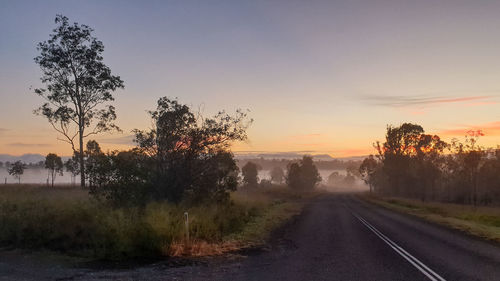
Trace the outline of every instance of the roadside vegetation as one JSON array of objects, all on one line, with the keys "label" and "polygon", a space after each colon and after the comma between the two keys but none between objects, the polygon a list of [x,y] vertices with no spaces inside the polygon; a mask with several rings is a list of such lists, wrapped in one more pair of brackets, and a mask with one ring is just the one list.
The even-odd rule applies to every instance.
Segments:
[{"label": "roadside vegetation", "polygon": [[378,154],[365,159],[361,165],[359,171],[372,192],[384,196],[417,199],[423,202],[432,201],[462,204],[478,206],[500,205],[500,148],[484,148],[478,145],[478,140],[484,134],[479,130],[469,131],[464,142],[454,139],[449,143],[443,142],[438,135],[425,134],[424,130],[420,125],[405,123],[400,126],[388,126],[385,142],[375,144]]},{"label": "roadside vegetation", "polygon": [[483,134],[480,130],[469,131],[464,142],[454,139],[449,143],[443,142],[439,136],[426,134],[420,125],[405,123],[400,126],[388,126],[385,142],[375,144],[378,154],[370,156],[363,161],[359,169],[360,175],[370,187],[370,195],[364,197],[370,201],[391,209],[418,216],[433,222],[445,225],[473,235],[500,242],[500,148],[482,148],[477,142]]},{"label": "roadside vegetation", "polygon": [[471,235],[477,236],[491,241],[500,242],[500,208],[496,207],[480,206],[476,207],[469,205],[451,203],[433,202],[423,202],[420,200],[399,198],[383,197],[371,195],[365,195],[361,197],[371,202],[392,210],[420,217],[429,221],[447,226],[451,228],[459,230]]},{"label": "roadside vegetation", "polygon": [[[186,202],[175,204],[164,201],[158,202],[151,202],[142,207],[116,207],[97,201],[84,190],[61,186],[51,187],[15,184],[2,186],[0,190],[0,246],[9,248],[48,249],[76,256],[93,258],[118,259],[137,257],[153,257],[177,255],[211,255],[258,245],[264,243],[272,231],[300,212],[303,206],[314,193],[295,193],[282,186],[276,186],[270,189],[262,190],[242,191],[231,193],[231,200],[224,204],[215,204],[193,205]],[[189,228],[190,240],[186,241],[184,214],[187,210],[189,214]]]}]

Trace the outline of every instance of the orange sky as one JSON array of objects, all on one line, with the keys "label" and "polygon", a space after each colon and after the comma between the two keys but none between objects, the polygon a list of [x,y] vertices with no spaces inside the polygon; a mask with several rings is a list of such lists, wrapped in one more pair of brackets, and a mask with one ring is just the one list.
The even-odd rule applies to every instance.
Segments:
[{"label": "orange sky", "polygon": [[469,129],[482,129],[486,134],[479,140],[483,146],[494,147],[500,143],[500,51],[500,16],[500,1],[381,1],[347,1],[341,2],[297,1],[292,5],[287,1],[221,1],[218,6],[205,3],[136,2],[67,1],[8,1],[0,3],[0,62],[0,153],[14,154],[55,152],[64,155],[72,154],[69,146],[57,140],[57,135],[44,118],[33,115],[32,111],[44,102],[29,89],[40,86],[40,71],[32,60],[37,55],[36,43],[48,39],[55,15],[60,12],[73,21],[90,25],[105,46],[104,61],[125,81],[125,89],[116,92],[117,124],[124,130],[124,134],[102,135],[96,138],[105,149],[127,149],[132,129],[146,129],[151,124],[145,111],[154,108],[156,100],[162,96],[178,97],[180,101],[201,109],[208,116],[222,109],[232,111],[238,108],[249,109],[250,115],[255,121],[250,129],[248,142],[233,145],[235,151],[326,153],[336,157],[363,155],[373,152],[372,142],[383,139],[386,125],[410,122],[422,125],[428,133],[437,133],[447,141],[454,137],[462,138]]}]

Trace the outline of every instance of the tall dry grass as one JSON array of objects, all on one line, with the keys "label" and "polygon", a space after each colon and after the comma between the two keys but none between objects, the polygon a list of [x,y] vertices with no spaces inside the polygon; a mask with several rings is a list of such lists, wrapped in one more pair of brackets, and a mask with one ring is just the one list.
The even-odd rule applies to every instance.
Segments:
[{"label": "tall dry grass", "polygon": [[[189,206],[185,204],[176,205],[164,202],[152,202],[144,208],[113,208],[91,198],[86,190],[75,187],[51,187],[31,185],[1,185],[0,190],[0,246],[39,249],[48,249],[79,256],[113,259],[166,255],[215,254],[240,247],[249,241],[262,240],[275,227],[300,209],[296,203],[301,197],[287,192],[282,188],[265,191],[239,192],[233,193],[231,203],[219,205]],[[190,236],[191,240],[188,245],[185,240],[184,215],[185,210],[189,212]]]}]

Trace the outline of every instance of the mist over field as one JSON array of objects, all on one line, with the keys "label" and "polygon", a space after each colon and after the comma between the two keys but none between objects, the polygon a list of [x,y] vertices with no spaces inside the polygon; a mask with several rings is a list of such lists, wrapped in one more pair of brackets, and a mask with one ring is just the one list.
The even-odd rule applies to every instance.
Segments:
[{"label": "mist over field", "polygon": [[[48,179],[48,170],[41,168],[27,168],[21,178],[21,183],[26,184],[46,184]],[[328,184],[328,178],[333,172],[337,172],[341,175],[346,175],[346,169],[317,169],[322,179],[321,183],[319,185],[326,190],[333,191],[337,190],[339,186],[332,186]],[[63,175],[57,175],[55,182],[55,184],[60,185],[74,184],[75,181],[69,172],[63,172]],[[5,178],[8,184],[17,183],[17,179],[8,174],[7,168],[0,168],[0,186],[5,183]],[[357,178],[356,179],[355,185],[351,186],[353,190],[367,190],[368,188],[361,179]],[[261,180],[265,179],[268,180],[271,178],[270,174],[271,170],[265,170],[263,169],[258,171],[258,178]],[[347,189],[344,184],[341,189]]]},{"label": "mist over field", "polygon": [[[21,177],[21,183],[30,184],[46,184],[48,177],[48,172],[46,169],[38,168],[29,168],[24,171],[24,173]],[[6,178],[8,183],[18,183],[17,179],[10,175],[9,174],[6,168],[0,168],[0,184],[4,184]],[[71,184],[72,182],[71,173],[64,172],[62,176],[58,175],[55,181],[55,184]]]}]

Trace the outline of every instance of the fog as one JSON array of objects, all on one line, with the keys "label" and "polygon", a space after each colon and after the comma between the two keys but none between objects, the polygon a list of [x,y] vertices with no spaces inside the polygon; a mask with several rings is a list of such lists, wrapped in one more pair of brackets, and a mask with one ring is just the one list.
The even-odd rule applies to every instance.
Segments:
[{"label": "fog", "polygon": [[[34,168],[29,168],[24,171],[24,173],[21,177],[21,183],[36,184],[47,184],[48,172],[46,169]],[[8,174],[7,170],[4,168],[0,168],[0,183],[4,184],[6,179],[8,183],[16,183],[19,181],[12,176]],[[71,177],[71,173],[64,172],[63,176],[58,175],[55,180],[55,184],[67,184],[72,183]]]},{"label": "fog", "polygon": [[[342,169],[318,169],[319,172],[322,178],[322,182],[319,184],[319,188],[330,191],[364,191],[369,189],[362,180],[357,178],[353,184],[337,184],[333,186],[327,183],[329,175],[333,172],[338,172],[341,176],[346,176],[346,170]],[[32,184],[47,184],[48,172],[46,169],[34,168],[27,168],[21,178],[21,183]],[[6,183],[16,183],[19,181],[9,174],[5,168],[0,168],[0,184]],[[65,172],[62,176],[58,175],[55,180],[55,184],[73,184],[72,180],[71,173]],[[270,170],[259,170],[258,175],[259,179],[270,179]]]}]

